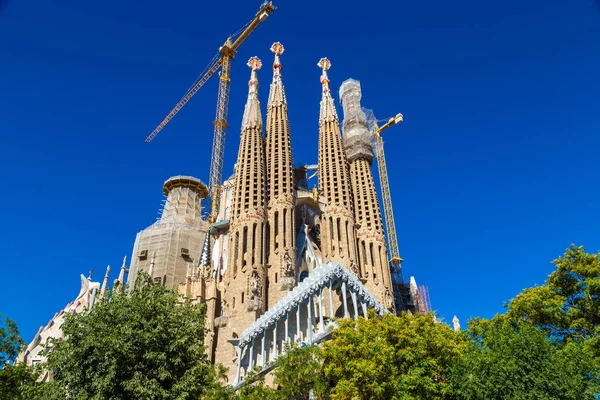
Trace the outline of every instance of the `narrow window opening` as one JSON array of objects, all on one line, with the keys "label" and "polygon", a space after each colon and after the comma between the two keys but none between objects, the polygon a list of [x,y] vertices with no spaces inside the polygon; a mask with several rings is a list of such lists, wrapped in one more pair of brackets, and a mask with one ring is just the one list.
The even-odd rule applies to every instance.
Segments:
[{"label": "narrow window opening", "polygon": [[270,255],[270,242],[271,244],[270,237],[271,234],[270,229],[270,225],[268,221],[267,221],[265,230],[266,234],[266,236],[265,243],[267,244],[265,249],[266,253],[266,258],[267,262],[268,262]]},{"label": "narrow window opening", "polygon": [[283,246],[284,248],[288,245],[286,243],[287,229],[287,209],[284,209],[283,212]]},{"label": "narrow window opening", "polygon": [[248,241],[248,228],[246,225],[243,230],[243,242],[242,246],[243,260],[242,265],[245,266],[246,264],[246,257]]},{"label": "narrow window opening", "polygon": [[242,292],[241,295],[241,304],[244,304],[244,294],[246,293]]},{"label": "narrow window opening", "polygon": [[233,268],[234,276],[236,275],[237,271],[237,266],[239,261],[238,256],[239,258],[239,232],[236,232],[235,236],[234,251],[234,257]]},{"label": "narrow window opening", "polygon": [[351,244],[349,237],[349,226],[348,228],[349,223],[347,220],[345,224],[346,236],[346,243],[348,243],[348,255],[350,255],[350,242]]},{"label": "narrow window opening", "polygon": [[274,228],[275,232],[274,231],[275,239],[275,250],[279,249],[278,248],[278,244],[279,238],[278,239],[279,231],[279,213],[277,210],[274,215],[275,217],[275,224]]},{"label": "narrow window opening", "polygon": [[334,236],[335,236],[333,226],[333,220],[331,217],[329,220],[330,229],[329,236],[331,240],[331,251],[333,254],[334,250],[334,245],[335,241]]},{"label": "narrow window opening", "polygon": [[252,247],[253,247],[251,251],[252,253],[252,265],[255,265],[255,254],[258,249],[259,246],[256,245],[256,234],[257,224],[255,223],[253,224],[252,239]]},{"label": "narrow window opening", "polygon": [[366,242],[362,241],[362,249],[363,263],[366,267],[367,263],[367,261],[366,248],[365,243]]},{"label": "narrow window opening", "polygon": [[336,219],[337,231],[337,238],[339,243],[338,244],[340,249],[340,253],[341,253],[342,247],[342,242],[341,227],[340,218],[338,218]]}]

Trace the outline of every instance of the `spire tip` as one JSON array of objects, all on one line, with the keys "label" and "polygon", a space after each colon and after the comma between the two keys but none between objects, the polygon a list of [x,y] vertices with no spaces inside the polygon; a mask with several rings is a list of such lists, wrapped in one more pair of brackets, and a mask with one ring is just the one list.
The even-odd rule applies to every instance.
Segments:
[{"label": "spire tip", "polygon": [[253,70],[251,71],[256,71],[260,69],[262,67],[262,63],[260,59],[258,57],[254,56],[255,57],[252,57],[248,60],[247,65],[248,66]]},{"label": "spire tip", "polygon": [[321,58],[318,63],[317,66],[319,66],[324,72],[330,69],[331,65],[331,63],[329,59],[325,57],[323,58]]},{"label": "spire tip", "polygon": [[270,49],[276,56],[280,56],[284,51],[284,46],[279,42],[274,42]]},{"label": "spire tip", "polygon": [[328,78],[327,73],[331,66],[331,62],[326,58],[321,58],[317,65],[319,67],[322,69],[322,74],[320,78],[320,81],[323,87],[323,94],[327,94],[330,93],[329,85],[330,81]]}]

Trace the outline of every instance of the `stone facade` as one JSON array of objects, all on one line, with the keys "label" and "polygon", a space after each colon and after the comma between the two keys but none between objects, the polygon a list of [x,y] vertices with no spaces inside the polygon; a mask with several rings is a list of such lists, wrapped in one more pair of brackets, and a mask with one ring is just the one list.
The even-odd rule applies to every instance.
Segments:
[{"label": "stone facade", "polygon": [[[337,113],[327,77],[328,59],[321,60],[322,99],[320,106],[318,150],[318,165],[294,167],[286,96],[283,85],[281,57],[283,46],[276,42],[271,49],[275,54],[273,73],[266,110],[266,123],[264,135],[258,92],[257,72],[262,65],[257,58],[250,59],[251,77],[242,123],[238,156],[233,176],[225,181],[220,192],[220,207],[214,225],[201,227],[208,235],[197,238],[194,250],[194,262],[180,282],[179,292],[194,301],[207,304],[207,334],[205,343],[211,360],[228,368],[228,381],[234,384],[254,366],[263,364],[283,350],[283,343],[289,340],[309,340],[313,336],[312,325],[322,328],[324,318],[342,318],[359,313],[356,300],[370,298],[385,306],[390,282],[386,269],[387,257],[380,212],[370,169],[372,156],[369,144],[363,144],[362,152],[371,157],[349,157],[344,145]],[[340,265],[369,291],[348,292],[342,282],[318,288],[319,299],[329,299],[323,311],[315,298],[302,300],[291,308],[282,304],[291,300],[304,282],[310,282],[314,273],[322,273],[326,265]],[[239,345],[248,329],[280,307],[287,307],[286,321],[266,321],[273,329],[250,344]],[[361,263],[357,243],[367,247],[367,261]],[[311,179],[318,175],[318,186],[310,187]],[[361,189],[361,194],[353,193],[353,184]]]},{"label": "stone facade", "polygon": [[[283,46],[276,42],[271,49],[275,54],[273,73],[266,110],[266,130],[264,134],[258,91],[258,71],[262,64],[255,56],[248,61],[251,72],[248,94],[242,121],[238,156],[233,175],[220,186],[216,220],[212,224],[203,216],[202,201],[209,195],[206,186],[198,179],[188,176],[174,176],[164,183],[165,204],[160,217],[155,223],[137,234],[131,260],[127,290],[132,290],[141,271],[149,274],[155,283],[176,289],[186,298],[206,305],[206,345],[209,359],[228,368],[228,381],[234,385],[255,366],[264,366],[284,351],[285,344],[295,340],[313,343],[326,339],[336,318],[367,317],[367,308],[383,313],[393,309],[394,299],[380,209],[371,171],[373,156],[364,114],[360,110],[360,87],[355,80],[344,83],[341,97],[345,115],[343,137],[327,74],[331,65],[328,59],[321,59],[321,98],[318,125],[318,164],[294,167],[286,96],[281,75]],[[39,350],[48,337],[61,337],[60,326],[64,312],[81,310],[91,307],[97,294],[99,299],[103,297],[108,281],[108,270],[102,286],[82,277],[82,288],[77,298],[40,331],[20,360],[29,364],[41,361]],[[126,269],[124,262],[117,283],[123,286]],[[318,187],[311,182],[318,175]]]}]

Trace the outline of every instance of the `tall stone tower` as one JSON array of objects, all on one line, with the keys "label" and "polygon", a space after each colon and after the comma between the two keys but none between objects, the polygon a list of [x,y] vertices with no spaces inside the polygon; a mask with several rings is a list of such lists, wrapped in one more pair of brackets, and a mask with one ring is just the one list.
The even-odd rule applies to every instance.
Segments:
[{"label": "tall stone tower", "polygon": [[208,194],[207,188],[199,179],[189,176],[176,176],[168,179],[163,186],[163,192],[166,197],[161,217],[157,222],[137,234],[131,259],[129,279],[129,290],[134,285],[139,272],[143,271],[150,274],[154,281],[169,287],[177,289],[180,283],[185,282],[187,272],[190,267],[197,264],[200,256],[201,250],[209,224],[202,220],[202,199],[206,198]]},{"label": "tall stone tower", "polygon": [[355,226],[351,185],[348,170],[348,165],[340,133],[340,128],[337,114],[329,86],[327,71],[332,65],[327,58],[322,58],[318,64],[321,69],[322,98],[320,104],[318,159],[319,187],[327,204],[321,219],[321,238],[323,258],[323,262],[338,261],[358,276],[360,275],[357,264],[356,249]]},{"label": "tall stone tower", "polygon": [[342,83],[339,91],[344,113],[343,128],[343,142],[348,161],[352,187],[354,188],[354,214],[357,230],[358,256],[361,274],[366,287],[382,304],[391,309],[393,308],[393,302],[390,270],[380,208],[371,169],[373,158],[370,136],[365,115],[360,106],[361,92],[360,83],[354,79],[349,79]]},{"label": "tall stone tower", "polygon": [[268,307],[271,308],[287,291],[292,289],[295,285],[297,273],[295,264],[296,254],[296,234],[294,225],[295,193],[293,178],[293,163],[287,104],[281,73],[282,68],[280,57],[284,50],[283,46],[278,42],[272,45],[271,50],[275,55],[273,66],[273,77],[270,89],[267,111],[266,137],[265,141],[267,174],[268,202],[268,239],[266,244],[268,255],[268,279],[269,283],[268,300]]},{"label": "tall stone tower", "polygon": [[[242,330],[251,325],[265,310],[266,282],[266,267],[264,239],[266,228],[266,194],[265,163],[262,136],[263,125],[258,96],[258,87],[257,72],[262,64],[256,56],[248,60],[248,66],[252,69],[248,97],[243,116],[240,141],[231,208],[228,255],[229,260],[223,287],[224,295],[223,315],[227,317],[226,326],[219,330],[217,352],[231,353],[232,348],[227,339],[238,337]],[[233,361],[228,356],[223,360],[225,367],[233,367]]]}]

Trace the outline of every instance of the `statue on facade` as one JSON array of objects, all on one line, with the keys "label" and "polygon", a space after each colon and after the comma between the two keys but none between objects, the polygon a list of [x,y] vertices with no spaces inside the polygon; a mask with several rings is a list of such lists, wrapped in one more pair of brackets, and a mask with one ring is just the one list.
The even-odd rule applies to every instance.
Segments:
[{"label": "statue on facade", "polygon": [[283,262],[284,276],[289,277],[294,277],[295,273],[294,268],[292,257],[290,256],[289,252],[286,252],[283,257]]},{"label": "statue on facade", "polygon": [[253,271],[251,279],[251,292],[255,295],[261,297],[261,287],[259,273],[258,275],[257,271]]},{"label": "statue on facade", "polygon": [[359,278],[360,273],[357,265],[356,262],[352,261],[350,267],[351,272],[355,275],[355,277]]}]

